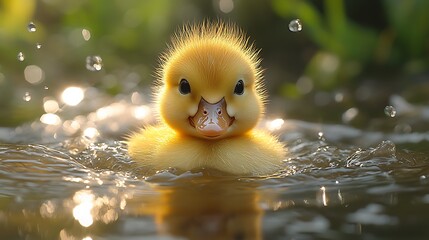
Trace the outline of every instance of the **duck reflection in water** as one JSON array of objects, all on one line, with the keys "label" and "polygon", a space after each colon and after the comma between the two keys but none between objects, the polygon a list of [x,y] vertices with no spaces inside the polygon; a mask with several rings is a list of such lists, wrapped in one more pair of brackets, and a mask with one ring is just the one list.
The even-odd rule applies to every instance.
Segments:
[{"label": "duck reflection in water", "polygon": [[[184,237],[187,239],[261,239],[261,220],[263,211],[259,205],[261,196],[257,189],[257,184],[252,182],[230,181],[215,180],[204,177],[203,179],[188,181],[182,183],[174,186],[155,186],[156,190],[160,196],[150,200],[146,200],[140,211],[154,216],[159,234]],[[138,201],[135,197],[132,201]]]}]

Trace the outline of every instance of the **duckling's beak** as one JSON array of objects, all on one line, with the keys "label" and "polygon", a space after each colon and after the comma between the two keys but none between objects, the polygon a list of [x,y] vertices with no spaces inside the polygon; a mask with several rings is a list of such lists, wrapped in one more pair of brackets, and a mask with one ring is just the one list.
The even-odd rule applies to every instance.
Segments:
[{"label": "duckling's beak", "polygon": [[190,125],[194,127],[198,133],[207,138],[217,138],[226,133],[228,129],[232,124],[235,118],[228,115],[226,106],[226,102],[223,97],[219,102],[213,104],[208,102],[203,98],[201,98],[198,108],[197,112],[194,116],[189,118]]}]

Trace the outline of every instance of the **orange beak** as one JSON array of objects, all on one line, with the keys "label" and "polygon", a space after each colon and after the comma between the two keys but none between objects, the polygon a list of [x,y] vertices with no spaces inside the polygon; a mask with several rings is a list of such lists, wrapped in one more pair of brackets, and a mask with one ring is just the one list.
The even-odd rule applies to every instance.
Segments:
[{"label": "orange beak", "polygon": [[203,98],[201,98],[198,108],[197,112],[194,116],[189,118],[190,125],[194,127],[198,133],[207,138],[216,138],[226,133],[228,129],[232,124],[235,118],[228,115],[226,108],[226,102],[223,97],[219,102],[213,104],[208,102]]}]

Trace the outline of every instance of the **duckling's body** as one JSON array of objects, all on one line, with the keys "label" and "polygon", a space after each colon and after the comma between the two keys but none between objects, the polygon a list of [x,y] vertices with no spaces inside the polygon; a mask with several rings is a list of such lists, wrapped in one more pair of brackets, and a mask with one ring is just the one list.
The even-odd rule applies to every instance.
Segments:
[{"label": "duckling's body", "polygon": [[173,131],[167,126],[161,125],[159,126],[151,126],[134,135],[129,142],[129,152],[134,159],[138,159],[139,163],[153,171],[167,169],[170,167],[184,170],[199,169],[214,169],[229,173],[241,175],[261,175],[275,172],[279,169],[283,155],[283,148],[274,137],[264,132],[258,130],[254,130],[239,136],[217,140],[206,140],[179,134]]},{"label": "duckling's body", "polygon": [[262,76],[256,50],[247,44],[247,40],[239,30],[233,26],[220,23],[204,23],[202,24],[184,28],[175,38],[169,50],[162,58],[163,62],[158,72],[157,102],[161,123],[156,126],[150,126],[131,136],[128,142],[129,153],[136,162],[152,171],[162,170],[171,167],[183,170],[190,170],[206,168],[241,175],[263,175],[276,172],[280,168],[284,155],[284,146],[271,135],[255,128],[264,111],[265,94],[262,83]]}]

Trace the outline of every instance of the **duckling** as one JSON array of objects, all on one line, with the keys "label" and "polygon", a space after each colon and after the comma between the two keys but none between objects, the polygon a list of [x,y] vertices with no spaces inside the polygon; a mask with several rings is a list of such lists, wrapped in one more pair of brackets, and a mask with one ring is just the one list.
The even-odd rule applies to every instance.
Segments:
[{"label": "duckling", "polygon": [[151,172],[171,168],[182,170],[212,169],[236,175],[257,176],[271,174],[279,170],[285,155],[285,148],[274,136],[256,127],[257,123],[264,115],[266,95],[258,52],[239,28],[230,23],[206,21],[200,24],[187,25],[173,37],[172,42],[167,51],[161,55],[161,64],[157,71],[157,79],[155,91],[155,100],[160,121],[157,125],[147,127],[131,135],[128,140],[128,151],[132,159]]}]

